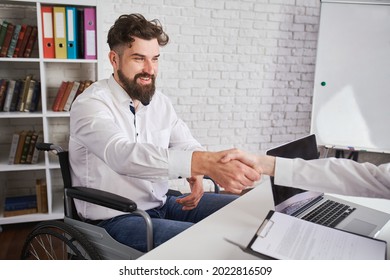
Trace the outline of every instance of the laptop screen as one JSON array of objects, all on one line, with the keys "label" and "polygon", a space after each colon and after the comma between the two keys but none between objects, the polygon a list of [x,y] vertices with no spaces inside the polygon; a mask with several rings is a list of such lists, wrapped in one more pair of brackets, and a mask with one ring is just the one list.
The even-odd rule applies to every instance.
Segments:
[{"label": "laptop screen", "polygon": [[[319,156],[317,144],[315,135],[313,134],[298,139],[276,147],[271,149],[266,152],[267,155],[282,157],[287,158],[301,158],[306,160],[317,159]],[[299,193],[306,192],[306,191],[301,189],[276,185],[274,183],[274,179],[272,176],[271,179],[272,190],[275,206],[276,206],[288,199]]]}]

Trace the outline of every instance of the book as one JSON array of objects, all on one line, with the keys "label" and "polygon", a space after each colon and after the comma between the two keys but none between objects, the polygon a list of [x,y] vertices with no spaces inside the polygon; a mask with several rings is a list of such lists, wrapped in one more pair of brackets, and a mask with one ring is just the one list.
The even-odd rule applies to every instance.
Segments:
[{"label": "book", "polygon": [[26,24],[22,24],[21,27],[15,48],[13,55],[14,58],[18,57],[19,55],[20,48],[24,38],[26,32],[27,26]]},{"label": "book", "polygon": [[28,90],[25,102],[24,109],[23,111],[28,112],[29,112],[30,107],[32,102],[32,99],[36,82],[35,80],[31,79],[30,81]]},{"label": "book", "polygon": [[16,111],[16,110],[18,103],[20,95],[20,90],[21,92],[24,82],[23,84],[23,80],[19,79],[15,81],[16,82],[13,95],[12,98],[10,107],[9,111],[12,112]]},{"label": "book", "polygon": [[25,164],[30,164],[32,163],[32,159],[38,137],[38,133],[35,131],[33,131],[31,137],[31,138],[28,149],[26,160]]},{"label": "book", "polygon": [[6,97],[7,89],[8,85],[8,81],[7,79],[4,79],[0,80],[0,111],[3,111],[3,107]]},{"label": "book", "polygon": [[36,182],[36,188],[37,208],[37,212],[42,213],[46,213],[48,212],[47,195],[47,188],[46,183],[44,179],[37,179]]},{"label": "book", "polygon": [[21,26],[22,25],[19,24],[15,25],[14,33],[13,34],[10,45],[7,52],[7,57],[12,58],[15,51],[16,46],[18,39],[21,28]]},{"label": "book", "polygon": [[93,82],[90,80],[86,80],[85,83],[84,90],[86,90]]},{"label": "book", "polygon": [[71,105],[73,102],[80,86],[80,82],[74,81],[70,92],[66,102],[64,106],[63,111],[70,111]]},{"label": "book", "polygon": [[10,45],[14,31],[15,27],[15,25],[11,23],[8,23],[8,24],[5,37],[3,43],[3,44],[0,51],[0,57],[6,57],[7,55],[8,49]]},{"label": "book", "polygon": [[61,101],[59,107],[59,111],[63,111],[65,104],[70,94],[70,93],[72,90],[74,83],[74,81],[69,81],[67,84],[67,86],[63,96],[61,99]]},{"label": "book", "polygon": [[32,52],[34,48],[35,44],[37,40],[37,26],[33,26],[31,32],[31,33],[27,42],[25,50],[23,54],[23,57],[27,58],[31,57]]},{"label": "book", "polygon": [[59,88],[58,89],[57,94],[52,106],[52,110],[55,111],[59,111],[60,104],[63,97],[65,93],[67,86],[68,82],[64,81],[63,80]]},{"label": "book", "polygon": [[0,35],[0,51],[2,46],[3,45],[5,37],[7,30],[8,23],[7,21],[3,21],[2,26],[1,24]]},{"label": "book", "polygon": [[28,109],[29,112],[33,112],[37,111],[40,103],[41,93],[41,85],[40,81],[36,81],[34,86],[32,98],[30,105]]},{"label": "book", "polygon": [[26,135],[22,150],[22,153],[20,159],[20,164],[25,164],[27,159],[27,156],[29,149],[30,144],[33,131],[28,131]]},{"label": "book", "polygon": [[270,210],[267,216],[262,223],[247,247],[242,250],[260,257],[269,259],[298,260],[357,260],[359,259],[364,260],[375,259],[382,260],[386,259],[386,253],[387,245],[385,241],[318,224],[285,214]]},{"label": "book", "polygon": [[20,134],[18,133],[14,133],[12,138],[10,150],[9,154],[8,163],[9,164],[14,164],[15,157],[18,145]]},{"label": "book", "polygon": [[20,48],[18,50],[17,57],[23,57],[28,41],[32,32],[32,26],[28,25],[27,24],[24,34],[23,38],[20,44]]},{"label": "book", "polygon": [[18,103],[16,110],[19,111],[23,112],[25,107],[26,102],[28,93],[29,91],[29,86],[32,79],[32,75],[27,75],[24,81],[23,85],[23,89],[20,91]]},{"label": "book", "polygon": [[42,36],[43,50],[44,58],[55,58],[54,32],[53,27],[53,7],[51,6],[42,6],[41,8],[42,24]]},{"label": "book", "polygon": [[5,99],[3,109],[3,111],[8,112],[10,111],[11,103],[15,90],[16,80],[9,80]]},{"label": "book", "polygon": [[19,134],[19,136],[17,148],[15,154],[14,160],[14,164],[19,164],[20,162],[21,157],[23,150],[23,148],[25,140],[27,133],[27,131],[21,131]]},{"label": "book", "polygon": [[86,82],[84,81],[80,81],[80,85],[76,94],[76,96],[75,96],[73,101],[84,91]]},{"label": "book", "polygon": [[[33,153],[32,157],[31,164],[35,164],[38,163],[40,151],[35,147]],[[38,137],[37,138],[36,143],[41,143],[43,140],[43,131],[39,131],[38,133]]]},{"label": "book", "polygon": [[35,208],[37,207],[37,199],[36,195],[25,195],[21,196],[5,197],[4,210],[7,211],[19,210]]}]

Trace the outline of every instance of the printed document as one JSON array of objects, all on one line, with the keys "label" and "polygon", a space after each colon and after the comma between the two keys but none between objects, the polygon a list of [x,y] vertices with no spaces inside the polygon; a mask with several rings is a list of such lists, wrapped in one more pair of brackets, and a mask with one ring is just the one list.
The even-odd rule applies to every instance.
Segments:
[{"label": "printed document", "polygon": [[263,222],[247,249],[275,259],[310,260],[332,260],[330,259],[340,260],[344,259],[348,260],[363,259],[361,260],[378,259],[385,259],[386,253],[386,241],[375,239],[320,225],[310,222],[278,212],[270,211],[267,217]]}]

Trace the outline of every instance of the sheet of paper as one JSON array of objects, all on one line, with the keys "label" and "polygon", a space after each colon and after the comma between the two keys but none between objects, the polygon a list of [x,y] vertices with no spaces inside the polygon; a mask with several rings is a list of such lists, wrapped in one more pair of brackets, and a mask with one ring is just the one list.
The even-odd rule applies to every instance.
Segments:
[{"label": "sheet of paper", "polygon": [[313,259],[326,260],[335,259],[339,260],[344,259],[350,260],[357,259],[384,259],[386,251],[386,243],[382,241],[362,236],[339,230],[319,225],[277,212],[273,212],[273,214],[258,231],[257,236],[250,247],[253,251],[278,259],[309,260]]}]

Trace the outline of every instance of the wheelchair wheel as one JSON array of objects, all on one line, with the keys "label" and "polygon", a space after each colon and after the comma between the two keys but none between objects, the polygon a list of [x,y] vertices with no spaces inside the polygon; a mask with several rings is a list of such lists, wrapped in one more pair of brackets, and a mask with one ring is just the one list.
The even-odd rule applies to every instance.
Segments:
[{"label": "wheelchair wheel", "polygon": [[95,248],[82,233],[66,223],[58,221],[49,221],[38,224],[28,236],[22,250],[21,259],[36,260],[93,260],[100,259],[100,255]]}]

